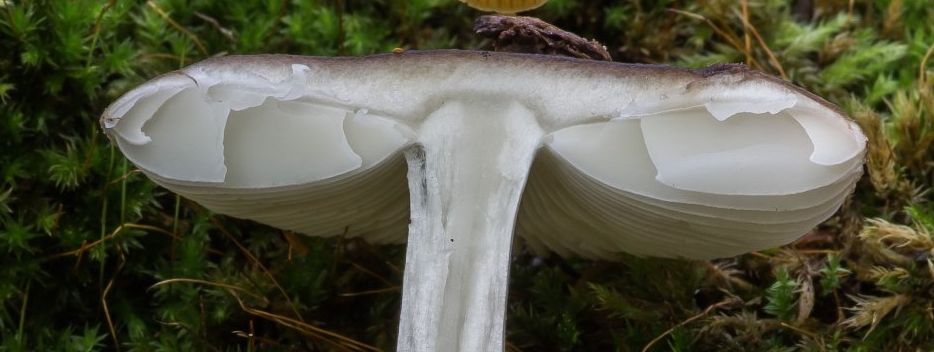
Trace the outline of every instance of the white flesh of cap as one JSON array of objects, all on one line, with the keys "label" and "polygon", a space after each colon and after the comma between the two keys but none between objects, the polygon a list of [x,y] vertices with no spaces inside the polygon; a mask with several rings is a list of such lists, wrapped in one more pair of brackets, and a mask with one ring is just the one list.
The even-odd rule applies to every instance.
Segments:
[{"label": "white flesh of cap", "polygon": [[621,252],[664,257],[716,258],[789,243],[831,215],[840,206],[860,175],[865,138],[853,123],[806,93],[763,75],[741,70],[698,72],[652,66],[635,66],[535,56],[461,52],[440,52],[350,59],[309,58],[282,56],[234,57],[211,60],[156,79],[124,95],[106,111],[101,123],[131,161],[157,182],[218,212],[318,236],[362,236],[377,243],[402,242],[409,231],[398,350],[502,351],[509,257],[513,229],[534,247],[564,254],[608,259]]}]

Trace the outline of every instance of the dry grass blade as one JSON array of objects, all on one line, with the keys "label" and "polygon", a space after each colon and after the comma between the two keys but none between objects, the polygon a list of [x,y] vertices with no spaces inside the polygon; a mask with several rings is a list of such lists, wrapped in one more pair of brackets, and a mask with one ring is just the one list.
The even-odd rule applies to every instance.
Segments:
[{"label": "dry grass blade", "polygon": [[246,312],[255,316],[272,321],[293,329],[306,335],[318,338],[337,347],[352,351],[382,351],[378,348],[336,333],[316,327],[312,325],[283,316],[250,307],[246,305],[234,291],[229,292],[238,302],[241,308]]},{"label": "dry grass blade", "polygon": [[741,0],[742,19],[744,24],[744,53],[746,57],[746,64],[751,65],[753,59],[752,58],[751,38],[750,37],[749,28],[745,25],[749,23],[748,0]]},{"label": "dry grass blade", "polygon": [[[820,341],[820,337],[816,334],[812,332],[803,329],[799,327],[793,326],[784,322],[780,322],[777,324],[783,328],[787,329],[811,339],[813,341]],[[824,351],[827,349],[823,345],[819,345],[819,351]]]},{"label": "dry grass blade", "polygon": [[887,7],[883,14],[882,35],[886,37],[896,37],[903,31],[902,16],[904,9],[902,0],[892,0]]},{"label": "dry grass blade", "polygon": [[[267,337],[259,336],[252,332],[246,332],[238,330],[233,330],[232,334],[238,337],[244,338],[248,340],[250,344],[248,351],[256,351],[255,344],[259,342],[267,346],[271,346],[277,349],[285,349],[285,347],[278,341]],[[252,330],[253,325],[251,319],[250,326]]]},{"label": "dry grass blade", "polygon": [[92,39],[90,49],[88,52],[85,66],[88,67],[92,64],[93,54],[95,51],[99,37],[101,26],[101,22],[105,13],[116,5],[116,0],[110,0],[101,10],[98,14],[96,18],[95,23],[92,30]]},{"label": "dry grass blade", "polygon": [[716,309],[722,307],[739,303],[738,299],[734,297],[728,297],[723,300],[706,308],[705,310],[673,326],[658,336],[653,339],[642,348],[641,352],[648,352],[652,347],[654,345],[673,332],[678,328],[688,324],[705,316]]},{"label": "dry grass blade", "polygon": [[395,286],[396,284],[388,279],[370,270],[355,262],[350,262],[352,267],[361,272],[377,279],[386,284],[391,286]]},{"label": "dry grass blade", "polygon": [[506,344],[506,351],[509,352],[520,352],[523,350],[522,349],[515,345],[507,341]]},{"label": "dry grass blade", "polygon": [[927,71],[926,67],[928,62],[934,53],[934,43],[932,43],[927,50],[922,59],[920,64],[918,81],[922,86],[926,86],[927,82]]},{"label": "dry grass blade", "polygon": [[[160,233],[176,239],[179,237],[171,232],[161,228],[149,225],[144,225],[132,223],[124,223],[109,234],[99,239],[89,243],[83,243],[79,248],[70,251],[53,254],[42,259],[43,261],[68,256],[79,256],[91,249],[108,241],[113,239],[127,229],[134,229],[150,231]],[[224,254],[216,250],[208,249],[208,252],[215,254]]]},{"label": "dry grass blade", "polygon": [[174,278],[168,279],[156,283],[149,287],[150,289],[169,284],[178,283],[193,283],[213,286],[225,289],[229,291],[234,291],[241,292],[250,296],[258,299],[266,304],[269,302],[267,298],[261,295],[249,291],[241,287],[229,284],[198,279],[188,278]]},{"label": "dry grass blade", "polygon": [[[771,65],[780,75],[785,80],[789,80],[782,66],[757,29],[749,22],[747,17],[742,14],[739,15],[745,30],[744,37],[747,45],[741,44],[739,38],[731,33],[723,29],[705,16],[698,14],[676,9],[668,9],[668,11],[683,15],[706,22],[714,32],[726,39],[731,45],[741,52],[745,53],[748,65],[752,67],[762,67],[751,53],[751,45],[749,42],[748,33],[752,35],[763,49],[768,57]],[[743,5],[747,4],[744,0]]]},{"label": "dry grass blade", "polygon": [[739,15],[742,20],[744,29],[753,35],[759,45],[765,52],[769,59],[770,64],[777,70],[782,79],[787,81],[788,78],[781,64],[773,52],[762,37],[756,27],[751,24],[746,16]]},{"label": "dry grass blade", "polygon": [[201,12],[195,11],[193,14],[197,17],[212,25],[212,26],[228,40],[235,43],[236,39],[233,31],[227,28],[223,27],[217,19]]},{"label": "dry grass blade", "polygon": [[[686,11],[675,9],[668,9],[668,11],[695,19],[703,21],[707,23],[713,31],[722,37],[726,40],[734,47],[738,50],[743,51],[744,47],[736,36],[722,29],[705,16],[698,14]],[[755,60],[753,57],[753,63]]]},{"label": "dry grass blade", "polygon": [[26,310],[28,306],[29,299],[31,286],[31,282],[28,282],[23,292],[23,297],[20,308],[19,315],[19,319],[18,326],[15,339],[18,341],[23,341],[24,337],[24,328],[26,317]]},{"label": "dry grass blade", "polygon": [[120,350],[120,345],[117,332],[110,313],[109,306],[107,302],[107,298],[112,288],[118,273],[123,269],[126,261],[121,251],[120,254],[120,261],[116,270],[112,278],[108,282],[101,295],[101,302],[110,333],[114,343],[114,349],[119,352]]},{"label": "dry grass blade", "polygon": [[304,257],[309,251],[308,247],[300,240],[298,235],[291,231],[282,231],[281,233],[283,237],[286,241],[288,245],[288,251],[287,262],[292,264],[293,253],[297,253],[300,257]]},{"label": "dry grass blade", "polygon": [[402,287],[396,286],[389,287],[380,289],[378,289],[365,291],[345,293],[341,293],[340,296],[345,297],[352,297],[369,295],[385,293],[399,291]]},{"label": "dry grass blade", "polygon": [[304,322],[304,319],[297,307],[290,297],[268,268],[264,265],[244,246],[230,233],[226,229],[216,218],[212,218],[212,222],[218,227],[219,231],[235,244],[240,250],[249,260],[263,271],[269,278],[277,289],[286,300],[294,314],[300,321]]},{"label": "dry grass blade", "polygon": [[193,33],[179,24],[175,21],[162,9],[154,2],[151,0],[147,1],[147,5],[151,8],[171,26],[191,38],[195,45],[196,45],[203,55],[208,56],[208,51],[200,39]]}]

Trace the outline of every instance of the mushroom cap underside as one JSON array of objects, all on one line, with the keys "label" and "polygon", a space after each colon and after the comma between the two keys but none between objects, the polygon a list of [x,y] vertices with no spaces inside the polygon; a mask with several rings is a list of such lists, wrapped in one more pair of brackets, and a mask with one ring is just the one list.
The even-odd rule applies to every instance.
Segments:
[{"label": "mushroom cap underside", "polygon": [[813,95],[778,79],[734,65],[692,70],[646,65],[631,65],[532,55],[459,51],[437,51],[350,58],[321,58],[290,56],[233,56],[208,60],[156,78],[125,94],[106,110],[101,123],[127,157],[155,181],[218,212],[316,236],[362,236],[376,242],[404,242],[408,221],[408,193],[401,150],[413,147],[423,119],[448,101],[505,107],[517,103],[532,111],[546,134],[531,169],[519,211],[516,232],[535,248],[555,250],[559,254],[609,258],[619,252],[656,256],[699,258],[723,257],[791,242],[831,215],[851,191],[861,172],[866,137],[838,109]]}]

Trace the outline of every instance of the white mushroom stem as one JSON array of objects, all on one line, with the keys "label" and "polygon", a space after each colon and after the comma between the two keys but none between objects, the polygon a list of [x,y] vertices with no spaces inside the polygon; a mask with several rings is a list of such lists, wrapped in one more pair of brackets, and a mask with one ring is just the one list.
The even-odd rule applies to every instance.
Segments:
[{"label": "white mushroom stem", "polygon": [[504,324],[512,235],[519,203],[533,157],[544,134],[531,111],[512,101],[496,101],[481,102],[449,101],[428,117],[418,134],[421,148],[412,148],[406,154],[410,192],[411,220],[405,268],[398,351],[503,351]]}]

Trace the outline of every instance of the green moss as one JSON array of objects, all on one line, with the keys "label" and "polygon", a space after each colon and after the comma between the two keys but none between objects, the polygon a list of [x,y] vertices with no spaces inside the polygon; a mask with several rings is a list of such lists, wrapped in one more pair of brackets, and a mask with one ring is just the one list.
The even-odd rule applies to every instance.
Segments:
[{"label": "green moss", "polygon": [[[214,55],[263,52],[323,55],[361,55],[401,48],[481,48],[483,43],[470,33],[476,13],[454,0],[294,1],[180,1],[0,0],[0,254],[0,351],[61,350],[346,350],[349,342],[323,333],[327,330],[382,349],[394,348],[404,247],[376,247],[354,240],[309,238],[214,214],[151,183],[129,165],[99,131],[96,116],[119,94],[150,77]],[[748,1],[748,26],[744,26],[743,1],[553,1],[531,13],[581,35],[602,41],[617,61],[703,66],[715,62],[739,62],[784,77],[844,106],[870,136],[866,177],[842,211],[796,245],[712,262],[692,262],[624,257],[613,263],[535,256],[521,249],[513,262],[508,329],[509,350],[639,350],[649,344],[657,351],[830,350],[933,350],[934,220],[929,189],[934,180],[934,85],[930,49],[934,41],[934,9],[922,1],[816,2],[817,8],[803,10],[778,0]]]}]

